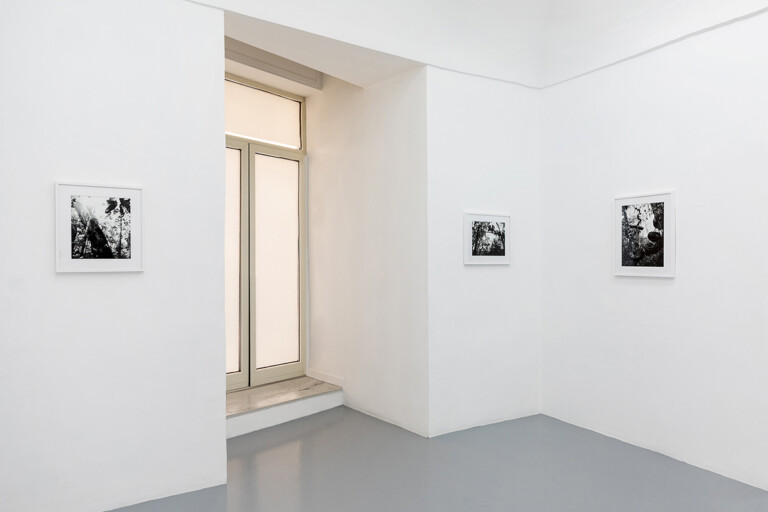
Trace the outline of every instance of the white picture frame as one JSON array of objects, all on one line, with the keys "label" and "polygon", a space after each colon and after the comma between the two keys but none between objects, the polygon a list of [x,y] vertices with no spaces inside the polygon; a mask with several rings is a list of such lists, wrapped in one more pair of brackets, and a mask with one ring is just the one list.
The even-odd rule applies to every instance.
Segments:
[{"label": "white picture frame", "polygon": [[55,186],[56,236],[56,272],[139,272],[143,270],[142,244],[142,187],[120,186],[57,182]]},{"label": "white picture frame", "polygon": [[652,194],[616,197],[614,204],[614,275],[619,276],[674,278],[676,274],[676,200],[675,191]]},{"label": "white picture frame", "polygon": [[464,212],[464,265],[509,265],[511,261],[511,251],[508,241],[510,222],[511,217],[507,214],[496,214],[469,212]]}]

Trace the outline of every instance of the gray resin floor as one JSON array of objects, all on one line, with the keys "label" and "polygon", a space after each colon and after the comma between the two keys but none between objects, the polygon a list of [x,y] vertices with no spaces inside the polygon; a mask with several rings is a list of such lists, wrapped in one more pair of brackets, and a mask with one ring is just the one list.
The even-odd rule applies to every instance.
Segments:
[{"label": "gray resin floor", "polygon": [[228,441],[228,485],[121,509],[125,512],[473,512],[490,511],[541,512],[768,512],[768,492],[749,486],[545,416],[535,416],[445,435],[429,440],[347,408],[341,407]]}]

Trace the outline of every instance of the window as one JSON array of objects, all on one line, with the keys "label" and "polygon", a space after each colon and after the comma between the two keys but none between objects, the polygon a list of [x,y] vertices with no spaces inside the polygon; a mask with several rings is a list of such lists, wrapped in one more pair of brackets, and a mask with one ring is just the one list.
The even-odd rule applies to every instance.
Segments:
[{"label": "window", "polygon": [[306,183],[304,120],[305,104],[303,98],[269,88],[228,74],[225,83],[226,103],[225,250],[225,290],[227,390],[240,389],[303,375],[305,371]]}]

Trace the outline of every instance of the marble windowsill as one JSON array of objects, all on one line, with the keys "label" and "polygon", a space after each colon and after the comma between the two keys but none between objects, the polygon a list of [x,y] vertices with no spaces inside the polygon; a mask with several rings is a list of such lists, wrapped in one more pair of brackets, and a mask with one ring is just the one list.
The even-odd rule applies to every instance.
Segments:
[{"label": "marble windowsill", "polygon": [[342,388],[310,377],[300,377],[293,379],[228,393],[226,397],[226,414],[227,418],[286,403],[322,394],[336,391]]}]

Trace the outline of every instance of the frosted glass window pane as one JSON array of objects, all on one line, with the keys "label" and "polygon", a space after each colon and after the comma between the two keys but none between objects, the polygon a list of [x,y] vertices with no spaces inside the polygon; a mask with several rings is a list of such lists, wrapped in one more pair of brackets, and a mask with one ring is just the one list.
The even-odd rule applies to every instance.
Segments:
[{"label": "frosted glass window pane", "polygon": [[225,325],[226,351],[226,372],[231,373],[240,371],[240,280],[240,200],[241,188],[240,179],[241,151],[238,149],[226,148],[225,189]]},{"label": "frosted glass window pane", "polygon": [[296,101],[230,81],[225,81],[225,93],[226,133],[232,135],[243,137],[258,141],[271,143],[286,147],[295,148],[301,148],[300,125],[300,103]]},{"label": "frosted glass window pane", "polygon": [[253,182],[255,243],[254,265],[255,269],[255,332],[256,367],[260,368],[299,361],[299,191],[299,164],[295,161],[255,154]]}]

